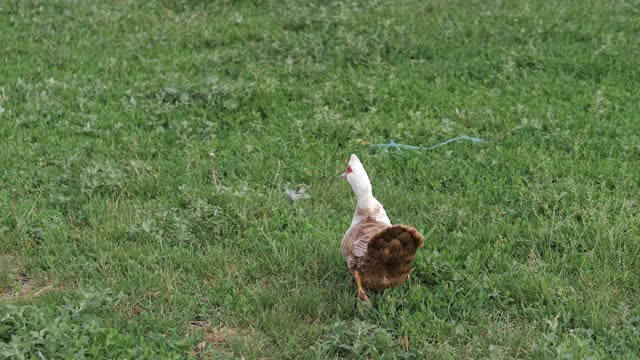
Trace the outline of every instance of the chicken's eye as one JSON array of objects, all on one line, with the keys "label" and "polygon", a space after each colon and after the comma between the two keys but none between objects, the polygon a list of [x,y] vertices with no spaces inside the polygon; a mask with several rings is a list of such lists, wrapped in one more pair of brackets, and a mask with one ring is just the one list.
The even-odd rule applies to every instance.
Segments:
[{"label": "chicken's eye", "polygon": [[349,173],[353,172],[352,171],[351,165],[350,167],[349,165],[346,172]]}]

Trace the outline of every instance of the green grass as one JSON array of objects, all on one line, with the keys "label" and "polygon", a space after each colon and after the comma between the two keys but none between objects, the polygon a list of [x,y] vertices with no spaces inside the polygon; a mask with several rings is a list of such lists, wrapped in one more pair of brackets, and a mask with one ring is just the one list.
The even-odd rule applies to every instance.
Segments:
[{"label": "green grass", "polygon": [[[38,1],[0,0],[0,271],[0,354],[17,358],[81,353],[115,357],[306,358],[635,358],[640,350],[640,215],[638,199],[640,192],[640,3],[636,1],[361,1]],[[416,226],[427,237],[409,282],[397,289],[370,296],[376,306],[360,313],[355,308],[355,288],[339,250],[340,238],[350,223],[354,202],[349,186],[337,177],[350,153],[359,154],[373,179],[374,191],[393,221]],[[427,152],[388,152],[368,146],[390,141],[426,147],[463,134],[485,138],[485,144],[455,143]],[[306,183],[311,198],[291,202],[283,190]],[[216,152],[219,185],[212,183],[209,152]]]}]

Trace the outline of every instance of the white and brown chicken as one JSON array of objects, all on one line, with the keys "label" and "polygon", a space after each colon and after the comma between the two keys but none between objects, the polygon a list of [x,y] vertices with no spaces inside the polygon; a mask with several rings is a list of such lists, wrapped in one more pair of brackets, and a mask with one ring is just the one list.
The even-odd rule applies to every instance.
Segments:
[{"label": "white and brown chicken", "polygon": [[372,194],[372,188],[368,175],[357,155],[351,155],[347,169],[342,175],[350,184],[356,196],[356,207],[352,222],[342,240],[342,254],[346,261],[350,271],[354,274],[358,292],[358,298],[365,302],[369,301],[364,289],[372,289],[380,291],[400,285],[409,277],[412,263],[416,255],[416,250],[423,245],[424,238],[416,229],[403,225],[392,225],[382,205]]}]

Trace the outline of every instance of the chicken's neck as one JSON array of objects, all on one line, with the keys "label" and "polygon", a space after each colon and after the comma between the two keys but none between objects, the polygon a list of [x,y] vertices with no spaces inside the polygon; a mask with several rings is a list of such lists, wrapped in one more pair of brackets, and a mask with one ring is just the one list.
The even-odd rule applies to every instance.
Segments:
[{"label": "chicken's neck", "polygon": [[373,196],[371,192],[366,193],[357,194],[357,202],[355,211],[351,226],[354,226],[363,222],[375,221],[390,224],[390,221],[381,203]]},{"label": "chicken's neck", "polygon": [[378,200],[374,197],[371,191],[367,191],[369,192],[364,192],[357,194],[356,195],[356,209],[371,209],[376,207],[380,204]]},{"label": "chicken's neck", "polygon": [[372,194],[372,186],[366,174],[364,176],[360,176],[351,180],[350,182],[357,201],[355,212],[351,226],[353,226],[363,222],[372,221],[376,221],[391,224],[382,205]]}]

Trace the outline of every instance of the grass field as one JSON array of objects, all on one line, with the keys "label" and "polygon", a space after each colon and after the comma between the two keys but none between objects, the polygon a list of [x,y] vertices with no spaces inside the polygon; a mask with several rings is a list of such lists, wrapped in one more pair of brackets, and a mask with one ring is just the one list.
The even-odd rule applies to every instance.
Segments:
[{"label": "grass field", "polygon": [[[342,1],[0,1],[0,357],[13,359],[90,357],[125,358],[361,358],[365,359],[534,358],[637,358],[640,348],[640,203],[640,3],[636,1]],[[370,295],[374,308],[356,311],[356,289],[338,248],[353,213],[354,201],[349,185],[337,177],[351,152],[360,155],[372,178],[374,190],[393,221],[416,226],[427,237],[410,280],[398,289]],[[391,141],[428,147],[462,134],[483,138],[483,143],[457,142],[429,151],[388,151],[370,146]],[[305,185],[310,198],[292,202],[283,191]],[[216,153],[218,183],[212,181],[209,152]]]}]

